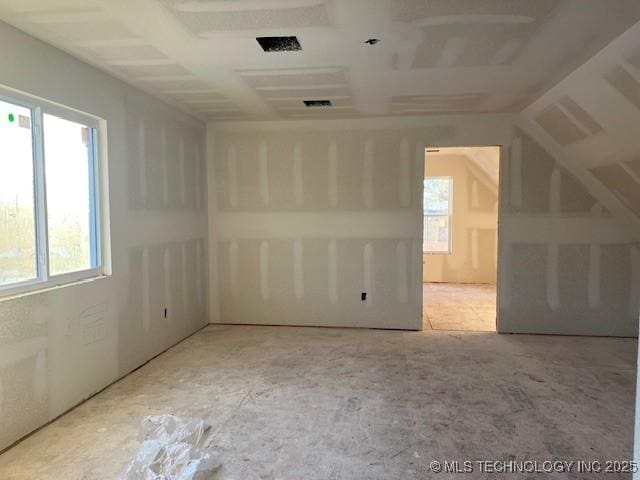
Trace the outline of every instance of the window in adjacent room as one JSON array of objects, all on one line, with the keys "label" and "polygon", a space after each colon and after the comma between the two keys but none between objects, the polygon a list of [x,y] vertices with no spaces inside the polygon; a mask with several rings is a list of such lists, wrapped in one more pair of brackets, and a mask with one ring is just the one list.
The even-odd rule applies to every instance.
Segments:
[{"label": "window in adjacent room", "polygon": [[1,95],[0,100],[0,295],[28,291],[102,275],[102,266],[98,155],[98,123],[95,118],[57,106],[26,98]]},{"label": "window in adjacent room", "polygon": [[424,195],[423,202],[424,214],[423,251],[426,253],[432,253],[451,254],[451,236],[452,194],[452,177],[426,177],[424,180]]}]

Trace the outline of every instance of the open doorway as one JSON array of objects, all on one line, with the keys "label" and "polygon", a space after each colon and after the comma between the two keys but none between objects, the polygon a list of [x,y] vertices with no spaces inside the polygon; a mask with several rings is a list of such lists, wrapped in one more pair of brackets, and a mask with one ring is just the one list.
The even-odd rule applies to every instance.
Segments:
[{"label": "open doorway", "polygon": [[425,157],[423,255],[423,328],[441,330],[496,331],[497,299],[499,181],[500,146],[484,147],[463,147],[427,148]]}]

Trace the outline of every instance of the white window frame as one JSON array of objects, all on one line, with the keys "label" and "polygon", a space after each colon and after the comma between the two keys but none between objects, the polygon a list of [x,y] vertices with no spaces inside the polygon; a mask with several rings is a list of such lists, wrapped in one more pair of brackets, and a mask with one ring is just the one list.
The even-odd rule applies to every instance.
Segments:
[{"label": "white window frame", "polygon": [[[428,218],[439,218],[443,217],[448,218],[448,247],[447,251],[442,251],[426,250],[424,246],[424,238],[423,241],[423,254],[432,255],[451,255],[453,252],[453,237],[452,233],[453,229],[452,227],[453,215],[453,194],[454,184],[452,176],[441,175],[439,176],[425,176],[425,181],[430,180],[444,179],[448,180],[449,186],[448,213],[446,214],[427,214],[427,212],[423,210],[423,221],[425,225]],[[423,206],[424,204],[424,190],[423,192]]]},{"label": "white window frame", "polygon": [[[105,147],[102,142],[106,134],[106,122],[94,116],[15,91],[0,86],[0,100],[31,110],[31,119],[34,195],[34,208],[37,276],[33,279],[0,286],[0,300],[22,294],[35,292],[107,275],[107,264],[108,258],[105,246],[106,219],[105,212],[106,195],[105,191],[106,163]],[[62,119],[78,123],[89,128],[89,170],[92,180],[89,186],[89,200],[90,204],[92,236],[91,253],[93,268],[56,275],[51,275],[49,265],[49,249],[47,217],[46,182],[43,121],[44,114],[54,115]]]}]

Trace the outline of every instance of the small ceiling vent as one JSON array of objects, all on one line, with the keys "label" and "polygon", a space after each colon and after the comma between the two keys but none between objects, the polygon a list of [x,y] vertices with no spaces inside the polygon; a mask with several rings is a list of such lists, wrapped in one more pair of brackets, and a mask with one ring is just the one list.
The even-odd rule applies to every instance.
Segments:
[{"label": "small ceiling vent", "polygon": [[301,46],[296,36],[272,36],[270,37],[256,37],[257,41],[265,52],[275,52],[298,51],[302,50]]},{"label": "small ceiling vent", "polygon": [[328,107],[332,106],[332,104],[330,100],[305,100],[303,101],[306,107]]}]

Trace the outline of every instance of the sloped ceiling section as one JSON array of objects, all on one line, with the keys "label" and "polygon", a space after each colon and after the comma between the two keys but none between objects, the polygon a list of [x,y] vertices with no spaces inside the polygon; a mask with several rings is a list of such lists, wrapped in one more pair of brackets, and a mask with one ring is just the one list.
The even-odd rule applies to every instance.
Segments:
[{"label": "sloped ceiling section", "polygon": [[[189,112],[211,121],[394,116],[446,113],[517,112],[639,20],[640,4],[637,0],[73,0],[0,0],[0,19]],[[624,65],[607,73],[608,83],[632,103],[640,103],[633,93],[634,77]],[[261,36],[297,36],[302,50],[285,52],[264,52],[255,40]],[[581,140],[583,133],[554,108],[542,116],[568,142]],[[331,108],[306,108],[303,100],[331,100]],[[564,108],[576,115],[570,98],[565,101]],[[365,42],[372,37],[381,40],[372,46]],[[637,56],[628,61],[639,63]]]},{"label": "sloped ceiling section", "polygon": [[497,191],[499,180],[499,166],[500,152],[499,148],[491,147],[447,147],[443,148],[428,149],[427,156],[427,161],[430,156],[459,155],[466,157],[479,171],[483,173],[493,189]]},{"label": "sloped ceiling section", "polygon": [[640,121],[640,23],[630,29],[550,90],[522,112],[523,124],[556,153],[591,188],[610,210],[628,222],[640,239],[640,143],[638,136]]}]

